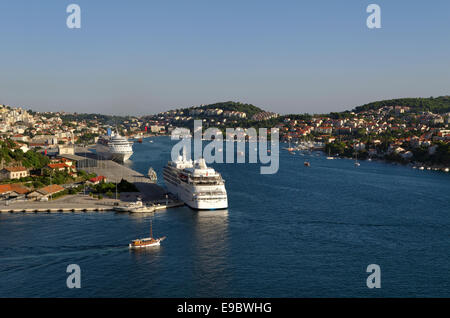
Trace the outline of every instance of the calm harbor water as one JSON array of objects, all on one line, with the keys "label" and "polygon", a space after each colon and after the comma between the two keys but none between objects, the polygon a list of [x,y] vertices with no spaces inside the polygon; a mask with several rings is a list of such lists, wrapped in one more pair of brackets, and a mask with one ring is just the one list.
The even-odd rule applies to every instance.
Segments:
[{"label": "calm harbor water", "polygon": [[[450,297],[450,174],[431,171],[421,171],[379,162],[363,162],[356,168],[351,160],[326,160],[325,156],[313,153],[292,155],[280,149],[280,169],[276,175],[259,175],[259,164],[213,164],[225,177],[230,206],[227,211],[197,212],[185,207],[159,212],[153,216],[154,234],[168,236],[160,248],[140,251],[129,251],[127,245],[130,240],[149,234],[150,215],[107,213],[35,214],[0,214],[0,297],[323,297],[398,297],[423,296]],[[162,168],[169,159],[172,141],[167,137],[159,137],[135,146],[130,167],[145,174],[151,165],[158,173],[158,182],[162,184]],[[367,289],[366,284],[366,266],[373,263],[381,265],[381,289]],[[66,284],[66,266],[74,263],[81,266],[81,289],[67,289]],[[303,167],[304,159],[311,161],[311,168]]]}]

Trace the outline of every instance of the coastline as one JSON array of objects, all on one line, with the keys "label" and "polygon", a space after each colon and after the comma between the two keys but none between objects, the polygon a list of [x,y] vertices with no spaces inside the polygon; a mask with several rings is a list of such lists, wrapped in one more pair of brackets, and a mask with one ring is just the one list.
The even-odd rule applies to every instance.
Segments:
[{"label": "coastline", "polygon": [[[391,160],[387,158],[371,157],[361,158],[357,160],[362,161],[375,161],[394,164],[412,168],[417,169],[424,167],[420,170],[427,170],[438,171],[447,173],[450,172],[450,166],[442,164],[433,164],[420,162],[416,161],[406,162],[402,162],[395,160]],[[343,159],[354,160],[356,158],[343,155],[339,155],[337,156],[333,156],[334,159]],[[324,156],[328,155],[322,150],[316,150],[312,149],[311,151],[321,152]],[[298,151],[300,150],[295,150]]]}]

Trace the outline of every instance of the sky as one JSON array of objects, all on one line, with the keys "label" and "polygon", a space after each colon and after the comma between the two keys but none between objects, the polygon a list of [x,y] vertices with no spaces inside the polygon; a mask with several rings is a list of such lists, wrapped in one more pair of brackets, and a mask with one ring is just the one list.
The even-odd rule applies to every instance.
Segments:
[{"label": "sky", "polygon": [[[373,101],[391,98],[450,95],[450,1],[378,0],[363,1],[357,0],[291,0],[188,0],[135,0],[131,1],[111,0],[50,0],[40,1],[18,0],[0,0],[0,103],[40,111],[60,111],[131,115],[153,114],[171,109],[230,100],[253,104],[267,110],[283,114],[296,113],[323,113],[346,110]],[[381,8],[381,29],[370,29],[366,26],[367,6],[376,2]],[[81,29],[68,29],[66,7],[73,2],[81,7]]]}]

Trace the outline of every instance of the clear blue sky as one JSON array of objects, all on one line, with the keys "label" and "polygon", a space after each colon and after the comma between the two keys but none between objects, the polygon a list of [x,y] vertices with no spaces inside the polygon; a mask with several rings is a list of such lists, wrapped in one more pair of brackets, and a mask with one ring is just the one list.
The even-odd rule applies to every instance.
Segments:
[{"label": "clear blue sky", "polygon": [[[131,1],[77,0],[68,1],[58,0],[33,1],[23,0],[0,0],[0,103],[42,110],[59,110],[116,114],[150,114],[173,108],[231,100],[251,103],[279,113],[317,113],[350,109],[357,105],[386,98],[448,95],[450,90],[450,0],[423,1],[405,0],[374,1],[341,0],[288,1],[240,0],[179,0],[135,0]],[[382,11],[382,29],[371,30],[366,27],[366,6],[371,3],[380,4]],[[71,3],[78,3],[82,11],[82,29],[74,30],[66,28],[66,6]]]}]

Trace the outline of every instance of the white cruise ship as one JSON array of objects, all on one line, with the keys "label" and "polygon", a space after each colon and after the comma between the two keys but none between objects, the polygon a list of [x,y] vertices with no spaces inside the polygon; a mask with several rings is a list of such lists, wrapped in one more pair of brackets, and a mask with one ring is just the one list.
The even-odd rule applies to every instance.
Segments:
[{"label": "white cruise ship", "polygon": [[125,137],[121,136],[118,134],[113,134],[110,136],[106,135],[99,138],[96,147],[96,151],[98,155],[106,159],[120,162],[124,162],[128,160],[131,156],[133,154],[132,143],[128,141]]},{"label": "white cruise ship", "polygon": [[164,180],[168,190],[186,204],[193,209],[206,210],[224,209],[228,208],[228,204],[227,195],[225,187],[225,183],[220,174],[213,169],[207,167],[204,159],[200,159],[193,162],[192,160],[186,160],[184,155],[173,162],[170,160],[164,169],[163,174]]}]

